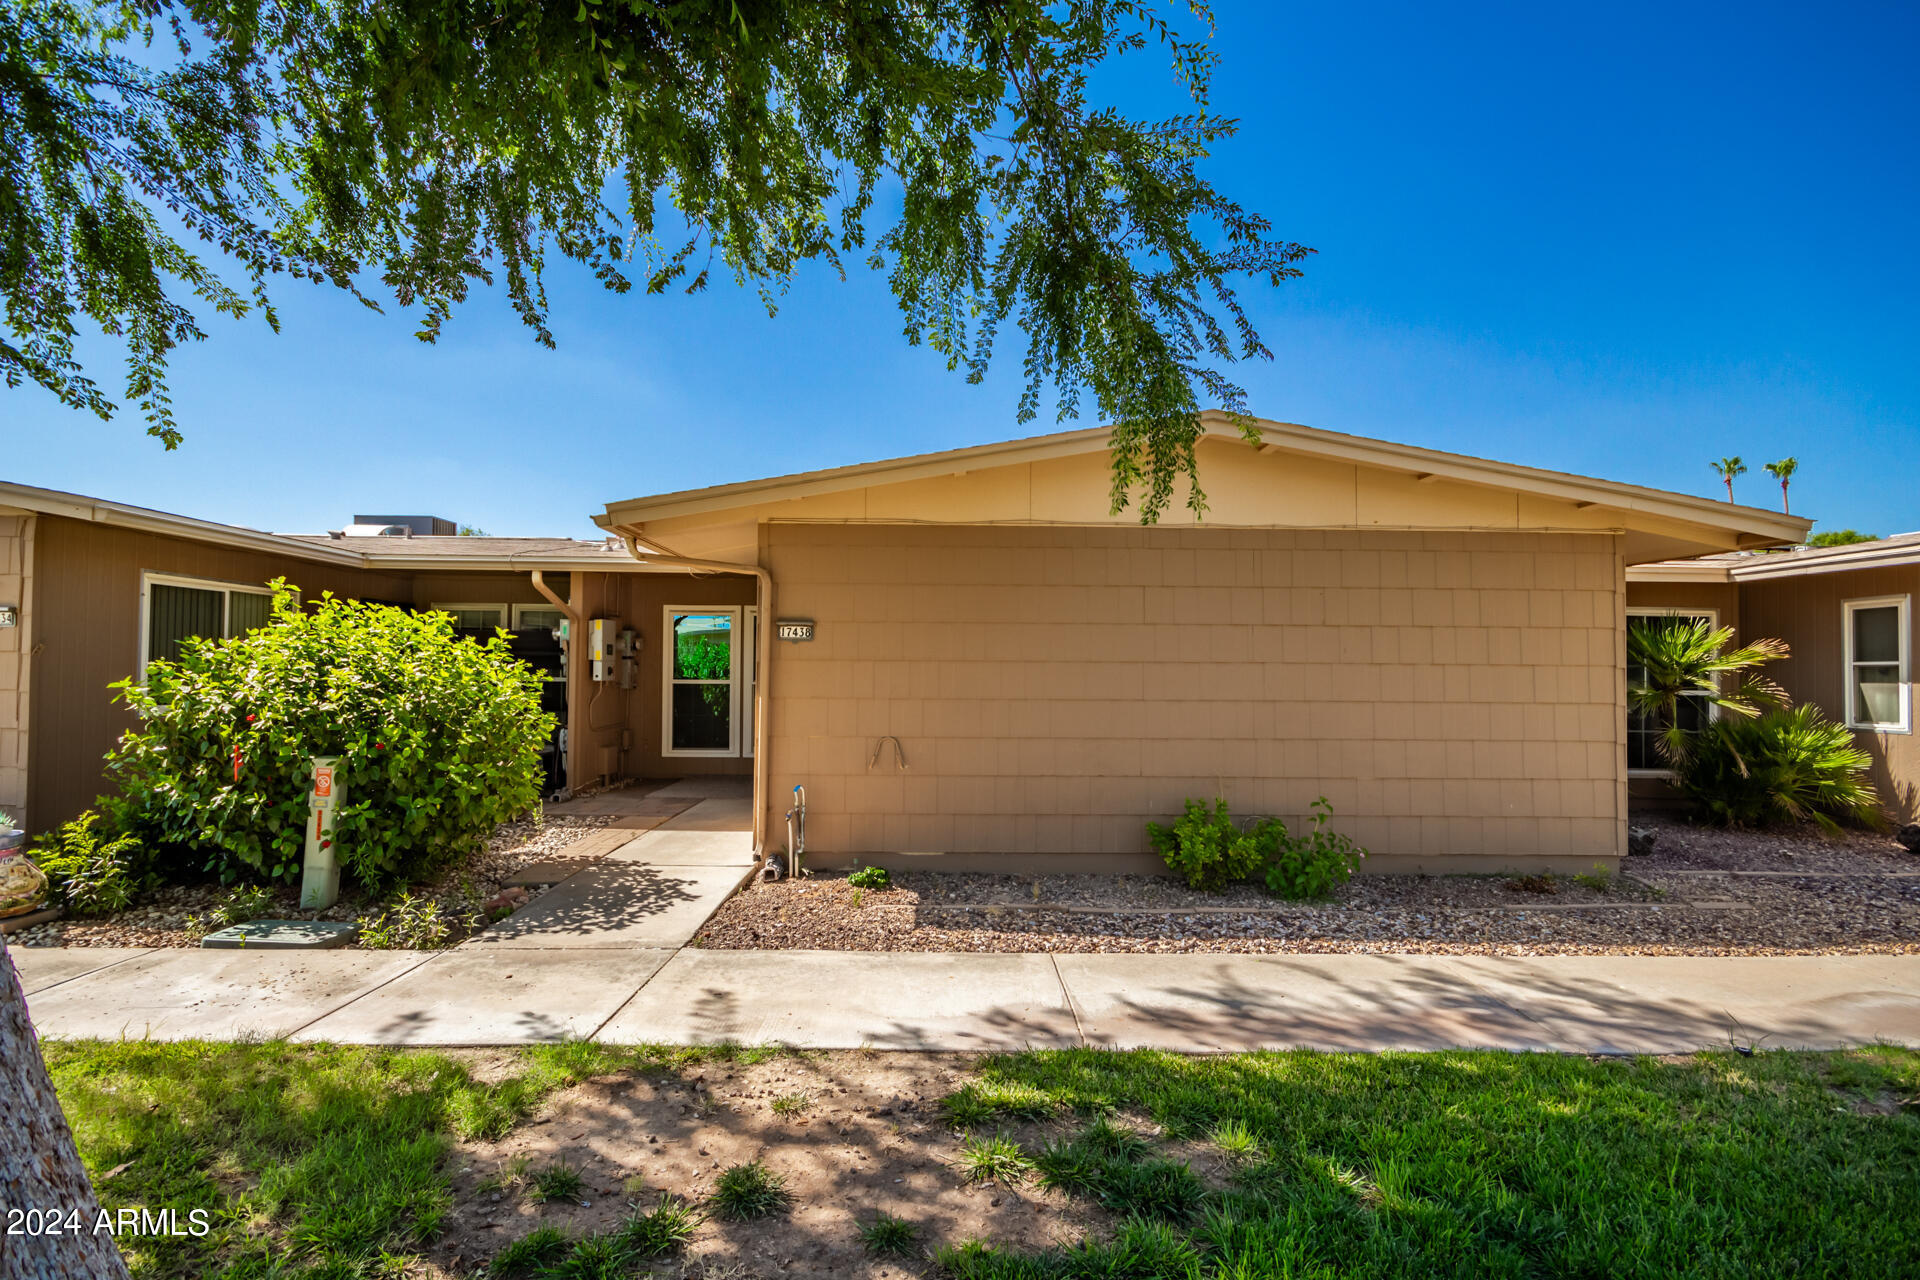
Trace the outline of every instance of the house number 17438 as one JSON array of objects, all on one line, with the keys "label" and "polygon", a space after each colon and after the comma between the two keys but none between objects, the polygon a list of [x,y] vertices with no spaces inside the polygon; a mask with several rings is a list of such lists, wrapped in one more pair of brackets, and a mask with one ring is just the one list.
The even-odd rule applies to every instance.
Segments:
[{"label": "house number 17438", "polygon": [[809,619],[781,619],[776,622],[776,635],[779,640],[795,642],[811,641],[814,637],[814,622]]}]

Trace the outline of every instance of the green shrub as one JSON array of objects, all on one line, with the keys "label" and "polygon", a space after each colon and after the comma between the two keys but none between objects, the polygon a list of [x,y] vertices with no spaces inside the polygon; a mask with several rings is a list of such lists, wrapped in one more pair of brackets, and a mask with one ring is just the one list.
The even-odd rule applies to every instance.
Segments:
[{"label": "green shrub", "polygon": [[47,877],[52,897],[76,916],[102,915],[126,909],[147,880],[149,864],[138,836],[118,832],[96,812],[91,810],[37,839],[30,855]]},{"label": "green shrub", "polygon": [[333,837],[344,873],[371,889],[420,878],[472,848],[500,823],[533,808],[541,779],[538,756],[555,722],[539,708],[540,678],[512,656],[503,637],[477,643],[456,636],[450,617],[323,596],[310,612],[296,601],[293,589],[276,581],[270,624],[234,639],[188,641],[180,661],[150,663],[145,684],[125,680],[114,687],[143,722],[109,755],[109,768],[142,835],[188,850],[222,879],[293,880],[302,865],[311,756],[338,756],[344,797]]},{"label": "green shrub", "polygon": [[862,889],[885,890],[890,888],[890,874],[886,868],[870,866],[856,870],[847,877],[847,883],[854,888]]},{"label": "green shrub", "polygon": [[1331,813],[1331,803],[1323,795],[1313,802],[1310,830],[1298,836],[1289,835],[1282,825],[1277,845],[1264,873],[1268,891],[1279,897],[1296,900],[1324,897],[1349,879],[1366,852],[1347,836],[1326,830]]},{"label": "green shrub", "polygon": [[1855,744],[1850,730],[1826,720],[1812,703],[1792,708],[1772,708],[1755,717],[1728,716],[1712,721],[1695,738],[1692,750],[1677,770],[1676,785],[1697,808],[1718,821],[1731,826],[1764,826],[1811,820],[1831,830],[1844,821],[1876,826],[1882,821],[1878,798],[1867,777],[1872,758]]},{"label": "green shrub", "polygon": [[1272,854],[1285,834],[1284,824],[1268,818],[1244,833],[1233,822],[1225,798],[1216,799],[1211,810],[1205,801],[1188,798],[1184,814],[1170,827],[1148,822],[1150,846],[1189,887],[1217,893],[1231,884],[1254,876]]}]

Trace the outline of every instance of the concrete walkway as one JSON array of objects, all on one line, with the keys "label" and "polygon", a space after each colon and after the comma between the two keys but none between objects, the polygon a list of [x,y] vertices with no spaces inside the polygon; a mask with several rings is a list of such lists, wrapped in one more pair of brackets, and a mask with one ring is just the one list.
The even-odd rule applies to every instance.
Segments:
[{"label": "concrete walkway", "polygon": [[1920,957],[1539,957],[889,954],[499,946],[438,953],[253,953],[180,950],[15,949],[34,1021],[44,1036],[169,1039],[265,1036],[380,1044],[509,1045],[592,1036],[610,1042],[779,1043],[810,1047],[966,1050],[1091,1046],[1217,1051],[1300,1046],[1331,1050],[1478,1048],[1603,1053],[1667,1053],[1714,1046],[1827,1047],[1883,1041],[1920,1045]]},{"label": "concrete walkway", "polygon": [[804,1047],[969,1050],[1091,1046],[1204,1052],[1289,1047],[1347,1050],[1478,1048],[1603,1053],[1678,1053],[1709,1046],[1824,1047],[1883,1041],[1920,1045],[1920,956],[1706,957],[1445,957],[1402,955],[1089,955],[696,950],[685,945],[751,869],[750,806],[742,779],[709,778],[604,794],[571,803],[614,822],[582,843],[593,859],[516,914],[447,952],[259,951],[28,948],[11,951],[42,1036],[161,1039],[270,1037],[391,1045],[514,1045],[590,1037],[616,1043],[778,1043]]}]

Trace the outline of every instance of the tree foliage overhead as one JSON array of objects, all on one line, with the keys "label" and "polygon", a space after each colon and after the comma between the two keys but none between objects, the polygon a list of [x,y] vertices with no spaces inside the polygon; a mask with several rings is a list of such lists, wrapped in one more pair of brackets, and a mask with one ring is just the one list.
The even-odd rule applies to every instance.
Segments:
[{"label": "tree foliage overhead", "polygon": [[[1025,336],[1023,422],[1053,398],[1066,418],[1087,398],[1115,425],[1114,502],[1153,517],[1192,468],[1201,398],[1239,410],[1245,397],[1218,366],[1269,355],[1233,292],[1242,277],[1279,284],[1307,253],[1202,179],[1197,166],[1235,126],[1205,109],[1216,56],[1205,43],[1134,0],[386,0],[11,0],[0,8],[0,117],[19,124],[0,131],[0,277],[11,340],[0,340],[0,368],[106,417],[115,406],[74,358],[73,337],[83,317],[127,338],[129,395],[170,448],[179,438],[163,385],[168,352],[200,336],[191,301],[236,315],[268,305],[265,281],[282,271],[416,309],[430,342],[474,284],[498,282],[539,341],[552,345],[543,275],[552,253],[584,265],[615,292],[705,288],[716,272],[759,289],[770,307],[802,263],[867,264],[887,273],[910,342],[926,344],[978,381],[1009,324]],[[1195,109],[1168,120],[1136,120],[1092,97],[1088,77],[1116,55],[1145,50],[1169,58]],[[226,285],[196,235],[232,261],[245,283]],[[1210,33],[1211,15],[1196,2],[1188,16]]]}]

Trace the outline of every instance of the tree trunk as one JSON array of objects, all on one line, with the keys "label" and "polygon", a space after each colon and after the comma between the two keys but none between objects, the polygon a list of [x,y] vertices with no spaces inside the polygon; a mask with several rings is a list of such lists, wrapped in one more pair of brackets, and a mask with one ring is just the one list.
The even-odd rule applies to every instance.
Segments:
[{"label": "tree trunk", "polygon": [[[94,1232],[102,1211],[56,1096],[27,1013],[23,990],[4,941],[0,936],[0,1280],[119,1280],[129,1273],[110,1231]],[[38,1216],[16,1221],[15,1210]]]}]

